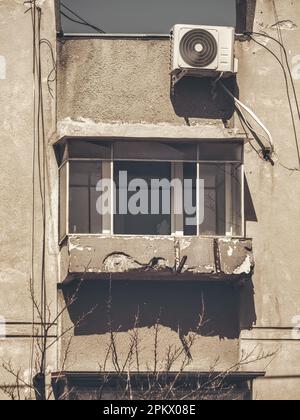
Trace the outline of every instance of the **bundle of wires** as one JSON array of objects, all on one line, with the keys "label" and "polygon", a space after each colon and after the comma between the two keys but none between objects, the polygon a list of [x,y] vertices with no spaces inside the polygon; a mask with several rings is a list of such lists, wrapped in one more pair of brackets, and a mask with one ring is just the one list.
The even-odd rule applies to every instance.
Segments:
[{"label": "bundle of wires", "polygon": [[[281,34],[279,35],[280,41],[270,35],[263,32],[244,32],[243,35],[246,36],[254,42],[268,51],[276,60],[279,64],[283,72],[291,118],[293,128],[299,168],[291,168],[279,162],[281,166],[291,171],[300,171],[300,150],[297,129],[292,101],[293,99],[296,107],[297,116],[300,122],[300,108],[291,69],[289,63],[288,54],[284,45]],[[262,147],[263,151],[263,157],[267,160],[272,162],[271,155],[275,152],[274,141],[270,132],[262,122],[249,107],[244,104],[237,98],[233,94],[220,80],[222,75],[214,83],[218,82],[224,91],[234,100],[235,106],[242,121]],[[259,41],[256,37],[264,37],[280,46],[281,60],[271,48]],[[249,116],[261,127],[263,132],[258,132],[249,120]],[[269,146],[269,151],[264,152],[265,147],[264,146],[260,139],[266,140]],[[291,97],[290,87],[292,88],[293,98]]]},{"label": "bundle of wires", "polygon": [[[232,92],[225,86],[223,82],[220,81],[218,82],[224,91],[234,100],[235,106],[239,112],[243,119],[248,129],[253,133],[260,137],[264,138],[268,143],[270,148],[269,153],[265,155],[265,159],[270,159],[266,157],[271,155],[274,151],[274,142],[271,133],[263,123],[249,107],[244,104],[238,99],[234,96]],[[248,119],[244,112],[251,116],[251,117],[263,130],[265,134],[256,131],[251,124]]]},{"label": "bundle of wires", "polygon": [[[71,21],[80,25],[86,26],[89,27],[98,33],[103,34],[106,32],[102,29],[90,23],[83,18],[77,13],[67,6],[61,1],[60,3],[61,7],[62,8],[60,12],[62,16]],[[72,15],[74,16],[70,16],[69,13]]]}]

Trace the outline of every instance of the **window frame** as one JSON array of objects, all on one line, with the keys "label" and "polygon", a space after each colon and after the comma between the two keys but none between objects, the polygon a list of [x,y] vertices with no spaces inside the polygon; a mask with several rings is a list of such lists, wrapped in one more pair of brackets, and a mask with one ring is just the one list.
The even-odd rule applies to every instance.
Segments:
[{"label": "window frame", "polygon": [[[225,144],[239,144],[242,149],[241,160],[201,160],[200,151],[200,144],[205,143],[213,143],[209,140],[200,140],[196,142],[197,150],[197,157],[195,160],[149,159],[134,159],[128,158],[122,159],[114,157],[114,144],[120,141],[129,141],[126,139],[119,139],[110,143],[111,150],[110,159],[104,158],[75,158],[69,157],[64,153],[59,166],[59,178],[60,180],[62,168],[66,167],[66,186],[65,203],[66,212],[65,216],[66,220],[66,226],[63,230],[65,233],[61,236],[61,200],[62,200],[59,181],[59,244],[63,243],[66,238],[70,236],[98,236],[106,237],[110,236],[123,237],[131,237],[135,236],[140,237],[146,236],[161,237],[197,237],[220,238],[245,238],[245,219],[244,196],[245,187],[244,182],[245,173],[244,166],[244,158],[243,141],[229,141],[225,140],[221,142]],[[110,175],[111,185],[111,191],[113,191],[114,179],[114,166],[115,162],[127,162],[125,161],[148,162],[166,162],[171,163],[172,180],[175,173],[181,170],[183,175],[183,163],[196,164],[197,181],[196,179],[197,187],[199,182],[201,165],[210,164],[239,164],[241,169],[240,179],[241,181],[240,206],[241,220],[241,235],[233,235],[232,232],[227,231],[229,217],[226,209],[225,215],[226,221],[226,235],[211,234],[200,234],[200,204],[199,187],[196,188],[197,222],[197,231],[196,235],[184,235],[184,223],[182,215],[175,215],[173,210],[171,216],[171,235],[127,234],[114,234],[114,198],[112,193],[110,206],[111,206],[111,214],[107,216],[102,216],[110,219],[110,223],[102,221],[102,226],[109,226],[109,229],[102,229],[102,233],[70,233],[70,162],[99,162],[106,163],[106,173]],[[176,192],[171,187],[171,209],[174,209],[174,199]],[[164,140],[160,140],[172,144],[179,144],[169,139]],[[177,230],[178,225],[182,227],[182,230]],[[184,142],[189,145],[195,142]],[[225,199],[225,207],[227,210],[227,204]],[[144,141],[151,141],[151,139],[145,139]],[[224,193],[226,197],[227,186]],[[157,143],[153,141],[153,146]],[[219,144],[219,141],[214,142]],[[179,221],[180,217],[183,220]]]}]

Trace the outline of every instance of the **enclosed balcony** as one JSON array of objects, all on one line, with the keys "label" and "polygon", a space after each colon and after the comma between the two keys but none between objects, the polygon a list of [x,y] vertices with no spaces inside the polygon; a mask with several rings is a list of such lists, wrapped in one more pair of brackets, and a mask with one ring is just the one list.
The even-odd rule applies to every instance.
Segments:
[{"label": "enclosed balcony", "polygon": [[130,139],[86,139],[70,138],[61,140],[56,147],[60,173],[60,232],[62,281],[74,279],[159,280],[175,280],[240,282],[250,277],[254,267],[252,241],[244,237],[244,208],[243,141],[239,139],[220,141],[174,141]]}]

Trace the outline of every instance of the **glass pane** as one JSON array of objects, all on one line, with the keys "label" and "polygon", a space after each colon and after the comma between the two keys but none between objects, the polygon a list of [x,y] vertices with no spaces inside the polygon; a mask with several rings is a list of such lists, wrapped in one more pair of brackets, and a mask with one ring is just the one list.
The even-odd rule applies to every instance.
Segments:
[{"label": "glass pane", "polygon": [[120,159],[124,160],[131,159],[149,160],[150,159],[170,161],[197,161],[197,144],[183,143],[174,143],[158,142],[154,140],[150,142],[138,141],[122,141],[114,143],[114,157],[116,160]]},{"label": "glass pane", "polygon": [[238,164],[231,165],[232,177],[232,189],[231,193],[232,199],[232,203],[235,205],[232,205],[232,210],[231,219],[228,221],[229,225],[229,230],[231,224],[232,228],[232,235],[237,236],[243,236],[243,225],[242,202],[243,198],[242,193],[242,184],[243,170],[243,166]]},{"label": "glass pane", "polygon": [[236,141],[231,141],[223,140],[225,141],[199,142],[199,160],[202,161],[208,160],[213,161],[230,161],[243,162],[243,143]]},{"label": "glass pane", "polygon": [[197,203],[196,184],[197,174],[197,165],[193,163],[185,163],[183,167],[184,179],[184,235],[189,236],[197,235],[197,213],[196,209]]},{"label": "glass pane", "polygon": [[[171,235],[171,197],[169,185],[171,180],[171,163],[127,162],[116,162],[114,168],[114,176],[116,187],[116,214],[114,218],[114,234],[145,235]],[[156,184],[164,179],[162,188],[152,188],[151,192],[152,181]],[[125,172],[127,179],[123,177]],[[129,192],[127,192],[127,184]]]},{"label": "glass pane", "polygon": [[74,162],[70,162],[70,199],[69,206],[70,208],[69,223],[70,234],[75,233],[81,234],[90,233],[102,233],[102,217],[97,211],[96,206],[100,193],[96,191],[97,182],[101,179],[101,162]]},{"label": "glass pane", "polygon": [[76,187],[70,186],[70,234],[83,233],[90,233],[89,224],[89,189],[85,187]]},{"label": "glass pane", "polygon": [[69,139],[67,147],[68,149],[68,157],[71,159],[101,159],[106,160],[111,158],[111,143],[94,140],[84,139],[79,140],[77,139]]},{"label": "glass pane", "polygon": [[67,198],[67,164],[65,164],[60,168],[59,173],[59,227],[59,236],[60,242],[66,236],[67,232],[66,227],[67,229],[67,202],[66,204]]},{"label": "glass pane", "polygon": [[90,233],[102,233],[102,218],[99,214],[96,207],[96,204],[99,197],[99,192],[97,192],[95,187],[91,187],[90,190],[90,200],[91,204],[90,209]]},{"label": "glass pane", "polygon": [[204,206],[204,220],[200,225],[199,230],[201,235],[236,236],[242,235],[242,190],[241,179],[242,165],[238,164],[224,164],[200,164],[200,179],[204,180],[204,203],[200,202],[200,206]]}]

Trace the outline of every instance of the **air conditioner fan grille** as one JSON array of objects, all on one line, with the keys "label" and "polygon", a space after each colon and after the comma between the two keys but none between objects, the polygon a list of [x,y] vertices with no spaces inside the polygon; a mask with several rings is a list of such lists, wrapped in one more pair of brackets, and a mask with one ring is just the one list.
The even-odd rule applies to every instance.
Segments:
[{"label": "air conditioner fan grille", "polygon": [[217,56],[218,52],[218,45],[216,40],[214,36],[209,32],[205,30],[201,29],[195,29],[186,33],[183,37],[180,44],[180,52],[183,59],[187,64],[193,67],[205,67],[210,65],[214,61]]}]

